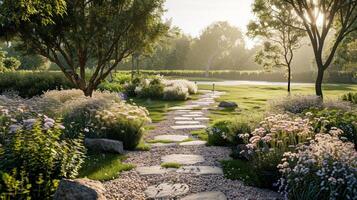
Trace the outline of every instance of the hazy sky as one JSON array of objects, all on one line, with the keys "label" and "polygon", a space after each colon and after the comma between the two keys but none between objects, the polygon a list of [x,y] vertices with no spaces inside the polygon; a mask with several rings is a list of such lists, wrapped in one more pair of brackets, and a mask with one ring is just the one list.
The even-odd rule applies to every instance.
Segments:
[{"label": "hazy sky", "polygon": [[[172,19],[173,25],[180,27],[184,32],[189,34],[193,36],[198,36],[205,27],[214,22],[219,21],[227,21],[231,24],[240,28],[245,32],[246,30],[246,26],[253,17],[253,15],[251,12],[251,5],[254,0],[166,0],[166,6],[167,12],[165,15],[165,19]],[[252,46],[253,42],[247,39],[248,46]]]}]

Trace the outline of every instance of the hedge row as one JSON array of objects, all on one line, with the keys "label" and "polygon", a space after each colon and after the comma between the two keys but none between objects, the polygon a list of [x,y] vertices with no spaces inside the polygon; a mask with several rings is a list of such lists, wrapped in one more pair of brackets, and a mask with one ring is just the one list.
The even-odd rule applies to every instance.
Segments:
[{"label": "hedge row", "polygon": [[[260,81],[285,82],[286,78],[285,74],[281,72],[275,72],[253,71],[235,71],[223,70],[221,71],[210,71],[208,75],[212,78],[217,78],[221,79],[234,80]],[[324,81],[328,83],[357,83],[357,74],[352,72],[329,71],[325,73]],[[160,74],[166,76],[193,77],[206,77],[206,71],[176,70],[143,70],[142,73],[151,74]],[[311,83],[315,81],[317,75],[316,72],[306,72],[302,73],[296,73],[292,75],[293,82]]]},{"label": "hedge row", "polygon": [[20,71],[15,72],[10,72],[0,73],[0,93],[9,91],[13,91],[17,92],[20,97],[29,98],[38,95],[40,95],[49,90],[60,89],[69,89],[74,87],[72,83],[64,76],[62,72],[42,72]]}]

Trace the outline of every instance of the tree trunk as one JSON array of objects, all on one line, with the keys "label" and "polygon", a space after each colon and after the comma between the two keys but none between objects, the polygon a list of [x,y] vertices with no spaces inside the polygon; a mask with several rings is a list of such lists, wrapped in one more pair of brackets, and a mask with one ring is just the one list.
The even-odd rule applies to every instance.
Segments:
[{"label": "tree trunk", "polygon": [[82,90],[83,91],[85,96],[88,97],[92,97],[92,96],[94,89],[93,88],[88,86],[86,89]]},{"label": "tree trunk", "polygon": [[132,56],[132,60],[131,73],[131,79],[133,82],[134,76],[135,60],[133,54]]},{"label": "tree trunk", "polygon": [[324,71],[322,67],[318,67],[318,72],[316,81],[315,86],[316,95],[322,98],[323,98],[322,85],[324,73]]},{"label": "tree trunk", "polygon": [[288,66],[288,89],[287,89],[290,96],[291,90],[291,68],[292,67]]}]

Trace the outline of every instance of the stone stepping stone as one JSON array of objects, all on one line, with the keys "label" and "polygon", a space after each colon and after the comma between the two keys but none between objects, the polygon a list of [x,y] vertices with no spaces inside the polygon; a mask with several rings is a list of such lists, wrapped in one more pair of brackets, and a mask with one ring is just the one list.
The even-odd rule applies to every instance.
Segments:
[{"label": "stone stepping stone", "polygon": [[227,199],[224,193],[220,192],[201,192],[203,193],[198,193],[189,195],[181,199],[182,200],[227,200]]},{"label": "stone stepping stone", "polygon": [[174,120],[183,121],[189,120],[193,120],[193,118],[187,117],[175,117]]},{"label": "stone stepping stone", "polygon": [[200,122],[198,121],[176,121],[175,124],[182,125],[189,125],[200,124]]},{"label": "stone stepping stone", "polygon": [[200,145],[204,145],[208,142],[200,140],[196,140],[194,141],[183,142],[178,145],[183,146],[193,146]]},{"label": "stone stepping stone", "polygon": [[198,117],[196,118],[193,119],[199,121],[204,121],[209,120],[209,118],[203,117]]},{"label": "stone stepping stone", "polygon": [[189,186],[186,184],[181,184],[161,183],[161,184],[149,186],[144,192],[146,196],[150,199],[168,199],[187,194],[189,191]]},{"label": "stone stepping stone", "polygon": [[154,136],[154,140],[170,141],[175,142],[181,142],[190,138],[188,136],[180,135],[160,135],[155,137]]},{"label": "stone stepping stone", "polygon": [[203,115],[204,113],[200,111],[195,111],[193,112],[189,112],[189,114],[196,114]]},{"label": "stone stepping stone", "polygon": [[151,166],[149,167],[137,167],[136,170],[140,175],[160,175],[171,172],[176,171],[176,169],[170,168],[163,168],[160,166]]},{"label": "stone stepping stone", "polygon": [[208,127],[204,125],[174,125],[176,126],[171,126],[172,129],[177,130],[192,129],[192,130],[199,129],[204,129]]},{"label": "stone stepping stone", "polygon": [[161,161],[164,163],[179,163],[185,165],[190,165],[202,162],[204,162],[204,158],[200,155],[184,154],[170,154],[172,155],[168,155],[161,157]]},{"label": "stone stepping stone", "polygon": [[222,169],[218,167],[206,166],[184,166],[180,168],[175,172],[180,173],[190,173],[198,175],[204,175],[219,174],[223,174],[223,170]]},{"label": "stone stepping stone", "polygon": [[169,108],[169,110],[191,110],[195,108],[199,107],[199,105],[188,105],[184,106],[177,106]]},{"label": "stone stepping stone", "polygon": [[185,115],[182,115],[182,117],[202,117],[202,115],[200,114],[189,114]]}]

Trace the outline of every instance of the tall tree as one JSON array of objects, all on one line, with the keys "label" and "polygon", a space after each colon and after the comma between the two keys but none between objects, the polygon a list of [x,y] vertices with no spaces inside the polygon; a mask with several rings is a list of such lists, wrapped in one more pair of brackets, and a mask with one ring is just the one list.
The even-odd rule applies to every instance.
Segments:
[{"label": "tall tree", "polygon": [[197,53],[197,55],[201,57],[202,61],[206,63],[206,69],[207,75],[211,68],[212,64],[218,59],[228,55],[231,49],[236,46],[242,46],[244,49],[244,40],[242,32],[237,28],[231,25],[227,22],[216,22],[204,29],[200,36],[195,42],[193,46],[193,51]]},{"label": "tall tree", "polygon": [[[143,49],[156,40],[168,29],[166,24],[162,23],[161,17],[164,11],[163,6],[164,0],[153,0],[149,1],[143,0],[69,0],[31,1],[36,2],[35,6],[38,11],[25,18],[15,16],[21,8],[24,0],[4,0],[0,7],[0,13],[2,13],[0,20],[1,30],[18,37],[22,40],[23,48],[41,55],[56,63],[68,79],[78,88],[82,90],[86,96],[91,96],[93,91],[110,73],[121,61],[137,51]],[[51,4],[64,1],[65,8],[63,12],[58,12],[56,8],[48,14],[49,18],[45,20],[41,17],[47,8],[47,4]],[[94,66],[90,73],[90,77],[86,77],[89,74],[87,69],[94,63]]]},{"label": "tall tree", "polygon": [[259,38],[265,41],[262,50],[257,53],[256,58],[256,62],[261,65],[267,70],[270,70],[274,67],[282,67],[287,69],[288,91],[290,94],[291,88],[291,69],[295,51],[301,46],[300,44],[301,38],[305,36],[305,32],[300,29],[297,29],[291,26],[286,26],[287,23],[298,27],[302,25],[296,18],[293,13],[293,10],[291,6],[279,0],[256,0],[253,4],[253,12],[257,18],[256,20],[251,22],[248,26],[248,35],[253,38]]},{"label": "tall tree", "polygon": [[[295,27],[296,28],[306,31],[311,41],[311,45],[313,49],[318,72],[315,85],[316,95],[323,97],[322,84],[325,70],[329,67],[340,44],[349,34],[357,30],[357,0],[282,0],[292,6],[297,16],[303,22],[303,28]],[[326,45],[327,37],[331,32],[335,32],[335,38],[330,49],[326,50],[327,44]],[[285,24],[288,26],[294,26],[290,24]]]}]

